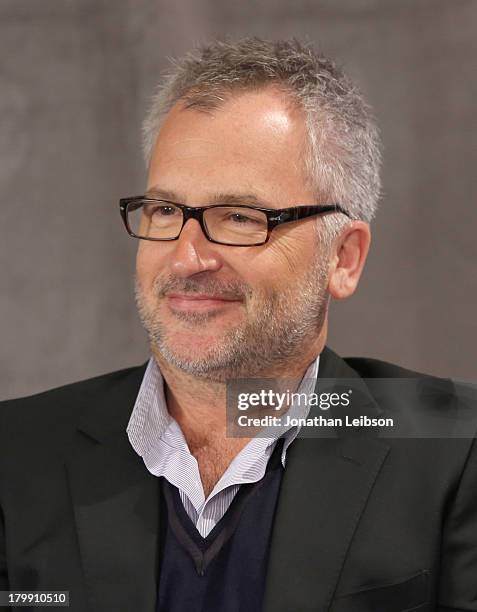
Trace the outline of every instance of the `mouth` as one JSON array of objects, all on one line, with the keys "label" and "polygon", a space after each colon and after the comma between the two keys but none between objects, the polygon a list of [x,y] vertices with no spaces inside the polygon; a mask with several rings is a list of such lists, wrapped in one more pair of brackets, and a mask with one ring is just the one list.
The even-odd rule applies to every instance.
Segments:
[{"label": "mouth", "polygon": [[165,296],[169,307],[174,311],[189,312],[207,312],[213,310],[221,309],[236,305],[242,302],[240,299],[222,295],[169,293]]}]

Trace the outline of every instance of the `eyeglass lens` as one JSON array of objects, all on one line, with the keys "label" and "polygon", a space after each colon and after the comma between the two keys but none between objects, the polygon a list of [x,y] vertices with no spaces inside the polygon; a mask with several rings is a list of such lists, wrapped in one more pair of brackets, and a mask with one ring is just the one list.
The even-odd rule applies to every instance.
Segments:
[{"label": "eyeglass lens", "polygon": [[[267,217],[264,213],[253,208],[226,206],[215,206],[204,211],[204,224],[211,239],[225,244],[250,245],[265,241],[267,236]],[[183,222],[183,211],[178,207],[166,202],[144,203],[128,207],[128,221],[130,229],[139,237],[162,240],[177,238],[181,230]]]}]

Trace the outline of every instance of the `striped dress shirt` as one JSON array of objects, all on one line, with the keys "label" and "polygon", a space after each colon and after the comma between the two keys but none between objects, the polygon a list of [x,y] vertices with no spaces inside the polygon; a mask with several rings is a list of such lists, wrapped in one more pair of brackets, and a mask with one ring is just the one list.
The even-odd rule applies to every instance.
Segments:
[{"label": "striped dress shirt", "polygon": [[[141,456],[149,472],[158,477],[163,477],[178,489],[185,510],[202,537],[206,537],[224,515],[242,484],[258,482],[264,476],[268,461],[280,436],[285,438],[281,459],[284,468],[288,448],[298,434],[300,427],[296,426],[275,428],[265,437],[254,437],[235,457],[206,499],[203,488],[197,460],[191,453],[180,427],[174,418],[168,412],[164,392],[164,380],[156,362],[152,356],[148,363],[145,373],[127,428],[127,434],[130,442],[137,454]],[[309,366],[296,393],[308,395],[314,391],[319,365],[319,355]],[[309,401],[300,401],[292,404],[287,412],[290,416],[302,418],[309,414]]]}]

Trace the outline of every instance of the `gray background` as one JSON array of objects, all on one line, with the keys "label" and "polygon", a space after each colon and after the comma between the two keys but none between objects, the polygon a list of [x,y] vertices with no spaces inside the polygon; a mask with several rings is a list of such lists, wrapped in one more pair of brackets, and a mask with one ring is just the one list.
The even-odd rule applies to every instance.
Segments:
[{"label": "gray background", "polygon": [[201,40],[221,34],[305,37],[342,63],[366,93],[380,122],[384,144],[384,195],[374,227],[374,239],[368,265],[356,296],[333,306],[329,344],[343,355],[364,355],[387,359],[421,371],[475,381],[477,288],[476,273],[476,113],[477,1],[469,0],[268,0],[256,3],[215,0],[0,0],[0,85],[1,303],[0,397],[27,394],[143,361],[149,352],[138,321],[132,295],[135,242],[123,231],[117,209],[118,197],[143,192],[145,177],[140,151],[140,123],[158,77],[167,67],[167,57],[179,55]]}]

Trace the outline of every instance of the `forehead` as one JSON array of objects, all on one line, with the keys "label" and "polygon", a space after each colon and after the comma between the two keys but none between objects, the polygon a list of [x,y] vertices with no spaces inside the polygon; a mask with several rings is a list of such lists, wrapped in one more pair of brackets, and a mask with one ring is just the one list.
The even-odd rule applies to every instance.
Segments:
[{"label": "forehead", "polygon": [[303,154],[305,143],[305,126],[303,114],[290,101],[283,92],[270,88],[266,90],[248,92],[232,95],[219,108],[208,111],[195,108],[187,108],[181,103],[177,103],[167,115],[159,133],[153,152],[148,181],[148,188],[155,186],[167,191],[174,191],[184,200],[210,197],[215,192],[253,193],[259,198],[277,201],[283,206],[290,205],[289,200],[293,192],[306,190],[303,172]]}]

